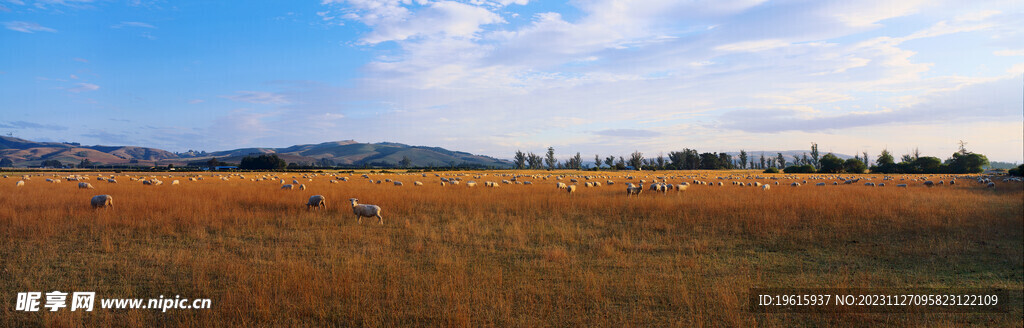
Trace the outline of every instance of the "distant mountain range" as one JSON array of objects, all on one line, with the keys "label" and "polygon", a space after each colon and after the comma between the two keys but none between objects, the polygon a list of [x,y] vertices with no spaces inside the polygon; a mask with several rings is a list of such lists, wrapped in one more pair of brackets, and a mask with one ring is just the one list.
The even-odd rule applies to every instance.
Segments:
[{"label": "distant mountain range", "polygon": [[239,163],[244,156],[274,153],[287,162],[302,165],[334,166],[339,165],[351,167],[369,165],[381,167],[398,166],[403,159],[408,158],[411,167],[445,167],[450,165],[484,167],[511,167],[510,161],[436,147],[412,146],[396,143],[361,143],[351,140],[292,146],[284,148],[249,148],[203,153],[175,153],[153,148],[129,146],[85,146],[75,143],[37,142],[12,137],[0,136],[0,159],[10,159],[15,167],[39,167],[44,161],[55,160],[67,165],[75,165],[86,159],[98,165],[134,165],[145,166],[173,164],[177,166],[183,166],[189,163],[204,162],[215,157],[220,162]]}]

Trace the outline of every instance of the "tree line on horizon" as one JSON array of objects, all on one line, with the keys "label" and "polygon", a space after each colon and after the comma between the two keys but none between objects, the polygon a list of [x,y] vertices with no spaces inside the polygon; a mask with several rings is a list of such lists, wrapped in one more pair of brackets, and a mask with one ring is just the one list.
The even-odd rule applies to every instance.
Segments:
[{"label": "tree line on horizon", "polygon": [[800,156],[794,155],[789,159],[781,153],[767,156],[762,152],[759,157],[752,156],[742,149],[736,158],[727,153],[709,152],[700,153],[695,149],[684,148],[683,150],[669,152],[667,157],[662,154],[652,158],[645,158],[642,152],[635,151],[627,157],[613,155],[605,157],[595,154],[592,166],[583,163],[582,156],[579,152],[564,161],[556,160],[554,147],[548,147],[544,156],[529,152],[516,151],[513,158],[513,169],[550,170],[564,169],[577,170],[717,170],[740,169],[762,169],[766,173],[777,173],[781,171],[787,173],[864,173],[868,170],[872,173],[895,174],[925,174],[948,173],[956,174],[981,173],[989,163],[987,156],[967,151],[962,142],[959,150],[944,161],[936,157],[922,156],[916,148],[912,153],[903,155],[900,162],[896,162],[894,157],[886,148],[874,160],[874,165],[869,166],[870,158],[866,151],[845,160],[831,153],[821,155],[817,143],[812,143],[810,153],[804,153]]}]

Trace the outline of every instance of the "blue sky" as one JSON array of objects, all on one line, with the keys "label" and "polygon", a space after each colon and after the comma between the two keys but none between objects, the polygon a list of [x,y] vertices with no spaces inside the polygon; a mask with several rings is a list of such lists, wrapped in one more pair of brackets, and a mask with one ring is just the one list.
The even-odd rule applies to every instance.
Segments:
[{"label": "blue sky", "polygon": [[436,146],[507,158],[516,150],[539,152],[553,145],[559,154],[626,154],[636,150],[652,155],[687,148],[710,151],[807,149],[813,140],[825,151],[877,154],[883,147],[901,155],[918,146],[923,153],[944,158],[956,150],[959,139],[994,160],[1024,162],[1024,11],[1019,1],[663,1],[659,0],[531,1],[324,0],[320,1],[200,1],[0,0],[0,132],[31,140],[74,141],[90,144],[150,146],[175,151],[228,149],[259,146],[274,147],[348,139]]}]

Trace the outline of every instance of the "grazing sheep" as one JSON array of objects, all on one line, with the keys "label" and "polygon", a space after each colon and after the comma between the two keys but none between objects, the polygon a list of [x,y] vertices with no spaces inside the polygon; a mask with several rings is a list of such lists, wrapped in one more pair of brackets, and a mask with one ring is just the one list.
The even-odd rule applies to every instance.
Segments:
[{"label": "grazing sheep", "polygon": [[956,183],[955,179],[951,179],[949,182],[950,185],[955,185],[955,181]]},{"label": "grazing sheep", "polygon": [[801,184],[797,182],[793,182],[792,184],[791,182],[791,186],[796,187],[800,186]]},{"label": "grazing sheep", "polygon": [[403,183],[398,181],[394,181],[393,184],[396,186],[403,186]]},{"label": "grazing sheep", "polygon": [[111,195],[96,195],[91,198],[91,206],[94,208],[104,208],[113,206],[112,199]]},{"label": "grazing sheep", "polygon": [[443,187],[446,186],[446,182],[444,181],[440,181],[440,185]]},{"label": "grazing sheep", "polygon": [[22,180],[20,180],[16,182],[16,187],[21,187],[25,185],[25,182]]},{"label": "grazing sheep", "polygon": [[[466,184],[467,187],[474,187],[478,184],[474,181],[468,181]],[[458,183],[453,183],[456,184]]]},{"label": "grazing sheep", "polygon": [[379,219],[379,223],[383,226],[383,220],[380,214],[381,208],[375,205],[362,204],[358,204],[358,199],[354,198],[351,198],[350,201],[352,205],[353,213],[358,217],[357,223],[361,223],[361,217],[376,217]]},{"label": "grazing sheep", "polygon": [[924,185],[928,187],[932,187],[934,186],[934,182],[932,181],[926,181],[925,180]]},{"label": "grazing sheep", "polygon": [[906,188],[909,186],[906,184],[898,184],[897,187],[902,188]]},{"label": "grazing sheep", "polygon": [[142,181],[143,185],[153,185],[153,182],[149,180],[144,180]]},{"label": "grazing sheep", "polygon": [[760,187],[764,190],[768,190],[772,187],[768,184],[765,184]]},{"label": "grazing sheep", "polygon": [[305,190],[306,188],[304,184],[300,184],[299,186],[299,190]]},{"label": "grazing sheep", "polygon": [[309,198],[309,199],[306,205],[307,205],[307,209],[313,208],[317,208],[318,209],[322,207],[322,208],[326,209],[326,204],[324,196],[320,195],[314,195]]},{"label": "grazing sheep", "polygon": [[117,182],[114,178],[110,178],[106,180],[108,181],[106,182],[111,183],[117,183]]},{"label": "grazing sheep", "polygon": [[179,180],[173,180],[171,184],[172,185],[178,185],[180,184]]},{"label": "grazing sheep", "polygon": [[988,182],[986,186],[986,188],[993,188],[995,187],[995,183],[993,182]]},{"label": "grazing sheep", "polygon": [[819,183],[816,183],[816,186],[823,186],[827,185],[823,182]]},{"label": "grazing sheep", "polygon": [[864,184],[865,186],[874,187],[875,185],[875,184],[871,182],[868,182]]},{"label": "grazing sheep", "polygon": [[422,182],[418,181],[414,181],[414,186],[422,186],[423,184]]},{"label": "grazing sheep", "polygon": [[574,185],[568,185],[566,189],[569,194],[571,194],[575,192],[577,187],[574,183]]},{"label": "grazing sheep", "polygon": [[81,182],[78,184],[78,188],[81,189],[96,189],[89,183],[85,182]]},{"label": "grazing sheep", "polygon": [[557,182],[556,185],[557,188],[562,189],[567,188],[567,185],[565,183],[561,182]]},{"label": "grazing sheep", "polygon": [[684,182],[676,185],[676,189],[679,191],[684,191],[688,189],[689,186],[690,185]]},{"label": "grazing sheep", "polygon": [[293,189],[293,185],[291,184],[285,184],[287,185],[282,185],[281,188],[283,190],[291,190]]},{"label": "grazing sheep", "polygon": [[631,184],[627,185],[626,192],[627,190],[627,198],[631,195],[635,195],[639,196],[643,190],[643,183],[641,182],[638,186],[634,186]]}]

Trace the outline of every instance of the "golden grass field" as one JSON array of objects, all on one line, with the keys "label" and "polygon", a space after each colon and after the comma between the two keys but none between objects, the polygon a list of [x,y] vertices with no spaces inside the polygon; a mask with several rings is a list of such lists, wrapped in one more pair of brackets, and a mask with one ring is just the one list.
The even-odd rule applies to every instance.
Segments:
[{"label": "golden grass field", "polygon": [[[462,181],[476,180],[480,186],[440,185],[435,175],[369,175],[372,180],[391,178],[406,185],[370,184],[357,172],[347,182],[331,183],[325,174],[305,180],[302,173],[268,173],[305,184],[306,190],[281,191],[279,180],[251,181],[264,173],[245,173],[226,182],[204,172],[202,181],[188,181],[188,173],[156,174],[165,184],[150,187],[128,178],[150,175],[117,174],[117,185],[95,180],[96,173],[82,173],[96,190],[79,190],[76,182],[46,183],[45,178],[70,174],[34,172],[23,187],[14,186],[24,172],[0,180],[0,269],[0,326],[115,326],[507,326],[530,327],[866,326],[893,325],[941,327],[982,326],[1021,327],[1024,309],[988,314],[761,314],[748,311],[747,299],[750,287],[970,287],[1021,290],[1024,286],[1024,185],[997,181],[994,189],[963,178],[954,186],[924,187],[920,181],[886,181],[887,187],[868,187],[861,184],[815,187],[816,179],[798,188],[787,185],[811,176],[783,179],[769,190],[731,185],[717,175],[762,175],[752,171],[683,171],[629,172],[638,180],[699,174],[704,182],[725,181],[724,186],[691,185],[685,192],[656,193],[646,190],[638,197],[626,198],[624,173],[610,172],[467,172]],[[14,305],[18,291],[95,291],[98,298],[155,298],[162,295],[212,299],[212,310],[112,310],[95,308],[92,312],[17,312]],[[556,188],[554,175],[595,175],[616,185],[579,189],[572,196]],[[347,199],[382,206],[383,226],[368,218],[357,224]],[[483,181],[500,182],[509,173],[537,175],[532,185],[483,186]],[[113,195],[114,208],[94,210],[88,200],[99,193]],[[307,211],[305,201],[315,193],[327,197],[326,211]],[[671,184],[694,178],[669,178]]]}]

